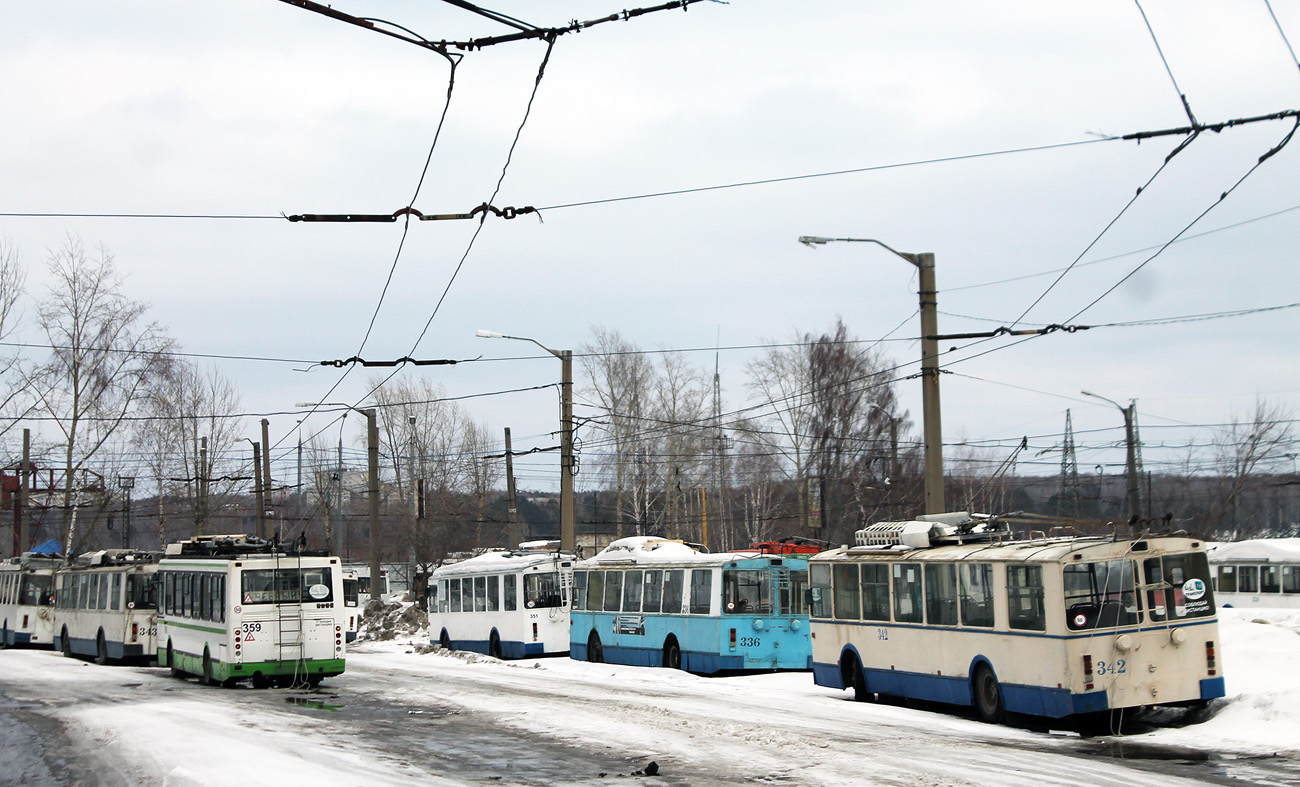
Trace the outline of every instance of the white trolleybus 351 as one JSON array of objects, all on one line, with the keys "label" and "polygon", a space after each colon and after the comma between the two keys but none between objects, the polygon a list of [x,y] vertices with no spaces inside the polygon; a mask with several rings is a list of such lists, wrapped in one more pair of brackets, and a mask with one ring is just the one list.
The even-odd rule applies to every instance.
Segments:
[{"label": "white trolleybus 351", "polygon": [[939,514],[918,521],[880,523],[857,532],[857,545],[824,552],[810,559],[810,599],[814,680],[818,685],[853,689],[856,699],[867,700],[878,694],[974,707],[981,719],[998,723],[1007,712],[1052,717],[1158,705],[1196,705],[1225,694],[1216,613],[1204,543],[1187,537],[1038,537],[1012,542],[1005,524],[964,514]]},{"label": "white trolleybus 351", "polygon": [[0,563],[0,647],[23,645],[50,648],[54,637],[54,572],[65,563],[62,558],[26,553],[20,557],[10,558]]},{"label": "white trolleybus 351", "polygon": [[156,626],[155,580],[160,553],[126,550],[102,550],[79,556],[72,565],[57,572],[55,598],[55,647],[66,656],[91,656],[100,664],[127,661],[151,661],[156,655]]},{"label": "white trolleybus 351", "polygon": [[458,562],[441,566],[432,573],[430,583],[433,595],[430,599],[429,629],[431,642],[444,648],[476,652],[507,659],[569,653],[569,594],[575,557],[557,551],[558,542],[528,542],[513,551],[495,550]]},{"label": "white trolleybus 351", "polygon": [[807,612],[804,599],[807,576],[807,555],[785,552],[774,554],[759,550],[708,554],[680,541],[639,536],[616,540],[597,555],[580,563],[575,571],[570,653],[573,659],[644,666],[660,666],[707,674],[728,670],[809,669],[810,659]]},{"label": "white trolleybus 351", "polygon": [[246,678],[256,687],[318,684],[321,680],[343,673],[345,665],[345,613],[340,560],[324,553],[285,550],[285,546],[251,537],[239,535],[200,537],[169,545],[159,567],[158,663],[176,674],[198,675],[205,683],[229,685]]},{"label": "white trolleybus 351", "polygon": [[1264,607],[1300,609],[1300,538],[1259,539],[1215,544],[1207,549],[1210,563],[1215,572],[1215,596],[1222,607]]}]

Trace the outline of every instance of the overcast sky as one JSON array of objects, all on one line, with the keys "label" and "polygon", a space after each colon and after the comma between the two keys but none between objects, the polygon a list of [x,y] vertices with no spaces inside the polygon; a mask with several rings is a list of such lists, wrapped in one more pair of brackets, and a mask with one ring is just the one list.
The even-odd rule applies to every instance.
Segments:
[{"label": "overcast sky", "polygon": [[[545,385],[558,379],[559,363],[529,344],[474,338],[478,328],[531,337],[555,349],[579,348],[601,324],[647,349],[703,349],[687,357],[711,373],[717,345],[726,411],[753,404],[742,383],[751,346],[829,330],[837,317],[901,364],[919,359],[916,281],[912,265],[871,244],[798,245],[800,234],[878,239],[902,251],[935,253],[942,334],[1060,323],[1095,326],[1285,306],[1300,302],[1295,265],[1300,226],[1300,140],[1250,170],[1294,128],[1293,118],[1206,132],[1161,167],[1185,136],[1126,141],[1108,138],[1189,125],[1180,90],[1198,122],[1216,123],[1300,108],[1300,70],[1283,34],[1300,46],[1300,1],[1019,2],[704,2],[559,37],[523,123],[546,44],[528,40],[462,53],[444,127],[420,182],[448,92],[449,62],[434,52],[272,0],[189,3],[7,3],[1,28],[0,235],[18,250],[39,296],[46,256],[70,234],[112,251],[133,295],[193,354],[288,359],[292,362],[210,360],[239,385],[247,413],[271,413],[277,451],[291,450],[296,401],[363,401],[368,371],[344,372],[300,362],[352,357],[486,359],[416,370],[460,397]],[[1081,471],[1121,472],[1122,416],[1110,405],[1078,395],[1084,387],[1123,403],[1137,398],[1147,469],[1169,469],[1216,433],[1192,427],[1248,416],[1258,397],[1290,407],[1300,388],[1295,340],[1300,310],[1287,308],[1228,318],[1058,333],[1028,341],[946,342],[942,386],[945,443],[978,442],[1000,459],[1025,435],[1031,436],[1022,472],[1052,473],[1067,408],[1072,411]],[[337,10],[393,22],[430,40],[482,38],[511,29],[443,2],[341,2]],[[555,444],[556,392],[546,389],[465,400],[465,407],[495,432],[511,426],[516,450]],[[280,213],[462,213],[490,199],[497,206],[540,207],[542,219],[354,224],[291,224]],[[501,0],[492,8],[543,28],[605,16],[626,6],[595,1],[537,3]],[[554,454],[524,464],[521,485],[551,487],[558,472]],[[30,213],[256,216],[204,219],[34,217]],[[900,382],[902,403],[920,423],[920,382]],[[324,429],[329,417],[314,415],[307,430]],[[495,197],[519,125],[524,127]]]}]

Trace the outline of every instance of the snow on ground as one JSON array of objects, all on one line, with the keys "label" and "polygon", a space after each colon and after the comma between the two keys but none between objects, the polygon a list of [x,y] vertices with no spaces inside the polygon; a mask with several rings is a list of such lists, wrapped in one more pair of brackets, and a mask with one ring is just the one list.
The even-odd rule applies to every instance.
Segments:
[{"label": "snow on ground", "polygon": [[1201,723],[1134,737],[1154,743],[1218,749],[1245,754],[1288,753],[1291,757],[1300,755],[1300,610],[1220,608],[1221,663],[1225,679],[1227,696],[1211,705],[1211,718]]}]

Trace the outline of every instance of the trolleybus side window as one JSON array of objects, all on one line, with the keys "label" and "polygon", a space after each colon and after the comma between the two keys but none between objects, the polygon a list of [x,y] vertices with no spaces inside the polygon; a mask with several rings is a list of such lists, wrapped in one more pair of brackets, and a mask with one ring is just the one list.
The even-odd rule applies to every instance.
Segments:
[{"label": "trolleybus side window", "polygon": [[1135,624],[1141,620],[1136,597],[1132,562],[1127,559],[1084,563],[1070,563],[1064,566],[1063,574],[1065,610],[1068,628],[1074,630]]},{"label": "trolleybus side window", "polygon": [[749,570],[729,569],[723,571],[723,611],[727,613],[758,613],[771,614],[770,572],[766,570]]},{"label": "trolleybus side window", "polygon": [[486,577],[478,576],[473,579],[474,594],[473,611],[480,612],[486,611]]},{"label": "trolleybus side window", "polygon": [[514,574],[507,574],[503,576],[503,607],[504,611],[516,611],[518,606],[518,577]]},{"label": "trolleybus side window", "polygon": [[585,571],[575,571],[573,577],[573,589],[572,608],[575,610],[586,610],[587,579],[589,573]]},{"label": "trolleybus side window", "polygon": [[1145,578],[1148,589],[1148,603],[1154,620],[1212,616],[1215,612],[1213,594],[1209,587],[1209,567],[1205,553],[1184,554],[1166,555],[1161,558],[1148,558],[1145,562]]},{"label": "trolleybus side window", "polygon": [[622,611],[627,612],[641,612],[642,588],[644,571],[626,571],[624,577],[623,602]]},{"label": "trolleybus side window", "polygon": [[1238,566],[1238,592],[1249,593],[1254,593],[1258,592],[1258,567],[1254,566]]},{"label": "trolleybus side window", "polygon": [[592,611],[599,611],[603,609],[604,578],[604,571],[595,570],[587,573],[587,588],[586,609]]},{"label": "trolleybus side window", "polygon": [[855,620],[861,618],[860,601],[860,590],[857,566],[851,563],[835,563],[832,569],[833,581],[833,618]]},{"label": "trolleybus side window", "polygon": [[660,613],[662,608],[663,586],[663,570],[647,570],[644,577],[642,610],[647,613]]},{"label": "trolleybus side window", "polygon": [[946,563],[926,564],[924,569],[925,579],[926,616],[929,625],[940,625],[955,626],[958,621],[957,601],[958,597],[957,572],[955,564]]},{"label": "trolleybus side window", "polygon": [[665,570],[664,578],[663,609],[665,613],[674,614],[680,614],[683,610],[684,582],[684,569]]},{"label": "trolleybus side window", "polygon": [[993,564],[984,563],[960,564],[961,607],[961,625],[968,626],[992,628],[995,624],[993,598]]},{"label": "trolleybus side window", "polygon": [[1236,592],[1237,590],[1235,567],[1231,565],[1222,565],[1218,567],[1218,576],[1217,589],[1221,592]]},{"label": "trolleybus side window", "polygon": [[889,593],[890,573],[888,564],[861,564],[861,581],[863,605],[862,610],[862,617],[867,620],[878,621],[890,621],[890,597]]},{"label": "trolleybus side window", "polygon": [[894,618],[896,622],[904,622],[919,623],[923,622],[922,601],[922,574],[919,563],[897,563],[892,565],[892,571],[894,598]]},{"label": "trolleybus side window", "polygon": [[1282,583],[1282,593],[1293,594],[1300,593],[1300,566],[1283,566]]},{"label": "trolleybus side window", "polygon": [[605,571],[605,580],[603,606],[603,610],[609,612],[616,612],[620,610],[621,593],[623,577],[623,571]]},{"label": "trolleybus side window", "polygon": [[116,611],[121,609],[122,583],[122,573],[112,573],[112,585],[110,599],[110,609]]},{"label": "trolleybus side window", "polygon": [[487,576],[487,611],[492,612],[496,612],[501,610],[500,603],[500,598],[501,576]]},{"label": "trolleybus side window", "polygon": [[693,569],[691,579],[690,614],[708,615],[710,612],[712,596],[712,569]]},{"label": "trolleybus side window", "polygon": [[563,606],[563,599],[559,585],[559,576],[557,572],[540,572],[524,574],[524,584],[525,606],[529,608],[555,608]]},{"label": "trolleybus side window", "polygon": [[1278,593],[1280,589],[1280,585],[1279,566],[1261,566],[1260,589],[1262,593]]},{"label": "trolleybus side window", "polygon": [[1019,630],[1045,631],[1044,593],[1041,565],[1008,565],[1007,570],[1007,585],[1009,617],[1009,628]]}]

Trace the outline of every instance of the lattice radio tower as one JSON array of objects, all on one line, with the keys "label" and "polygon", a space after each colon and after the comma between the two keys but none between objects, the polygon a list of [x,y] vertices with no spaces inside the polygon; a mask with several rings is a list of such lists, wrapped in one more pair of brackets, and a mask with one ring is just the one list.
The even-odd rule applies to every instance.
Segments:
[{"label": "lattice radio tower", "polygon": [[1067,408],[1062,448],[1061,484],[1056,513],[1060,516],[1076,518],[1080,516],[1080,488],[1075,444],[1072,423],[1071,411]]}]

